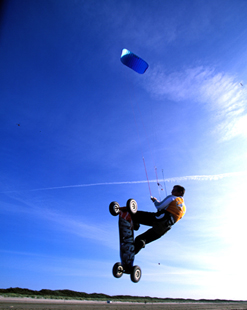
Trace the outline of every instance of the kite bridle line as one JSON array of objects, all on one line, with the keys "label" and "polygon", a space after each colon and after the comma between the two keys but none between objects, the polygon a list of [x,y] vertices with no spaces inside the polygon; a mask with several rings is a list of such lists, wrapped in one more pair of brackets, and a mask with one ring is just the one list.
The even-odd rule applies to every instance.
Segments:
[{"label": "kite bridle line", "polygon": [[167,197],[167,191],[164,177],[164,172],[162,168],[162,173],[164,186],[166,195]]},{"label": "kite bridle line", "polygon": [[[150,142],[148,136],[145,124],[143,120],[142,114],[140,110],[139,105],[137,100],[135,100],[138,111],[140,118],[143,129],[143,130],[145,134],[146,141],[147,141],[151,156],[153,162],[154,172],[155,170],[156,183],[158,187],[159,197],[161,199],[160,190],[163,190],[163,188],[159,181],[157,170],[156,164],[155,163],[154,156]],[[135,114],[134,110],[134,106],[133,109],[133,111]],[[145,168],[146,170],[146,166],[145,164]],[[136,121],[136,116],[135,119]],[[146,174],[147,176],[147,171]],[[134,95],[135,97],[135,94]],[[144,156],[143,157],[144,159]],[[147,178],[148,180],[148,177]],[[149,184],[149,181],[148,182]],[[150,186],[149,187],[150,189]]]},{"label": "kite bridle line", "polygon": [[146,175],[148,185],[150,196],[151,198],[152,196],[152,195],[149,181],[147,171],[144,157],[143,156],[143,161]]},{"label": "kite bridle line", "polygon": [[[141,143],[139,130],[137,121],[135,112],[134,107],[132,100],[130,100],[131,102],[132,110],[134,117],[137,133],[138,134],[139,144],[141,149],[143,162],[146,176],[149,190],[150,196],[151,198],[152,196],[149,180],[147,171],[144,157],[143,152],[142,146]],[[135,94],[134,95],[135,97]]]},{"label": "kite bridle line", "polygon": [[[142,59],[141,58],[125,48],[122,51],[120,59],[123,64],[138,73],[141,74],[145,73],[149,66],[147,62]],[[162,186],[159,182],[158,178],[157,169],[155,164],[154,159],[153,159],[156,178],[157,186],[158,184],[159,196],[160,194],[160,186],[162,191],[163,190]],[[135,105],[137,105],[142,123],[146,136],[146,141],[147,139],[149,145],[149,149],[152,150],[146,133],[144,124],[143,123],[141,114],[139,108],[138,103]],[[148,177],[147,172],[144,156],[142,156],[147,179],[149,188],[150,196],[152,196]],[[141,146],[140,136],[139,134],[137,122],[136,118],[132,101],[131,102],[134,116],[138,134],[140,146]],[[153,155],[151,150],[152,159]]]},{"label": "kite bridle line", "polygon": [[[137,100],[135,100],[137,98],[134,98],[134,100],[136,104],[142,125],[142,126],[144,130],[146,140],[148,143],[149,148],[150,152],[153,162],[155,172],[157,187],[158,185],[159,198],[161,198],[160,191],[160,187],[162,191],[163,189],[163,188],[161,184],[159,182],[157,170],[157,167],[156,167],[153,154],[148,137],[142,116]],[[138,135],[140,147],[141,149],[144,167],[148,185],[150,196],[151,198],[152,196],[151,189],[147,171],[145,160],[143,153],[139,131],[139,127],[137,121],[136,115],[133,102],[131,101],[132,109],[134,117]],[[134,93],[134,97],[135,97],[135,93],[133,92]]]}]

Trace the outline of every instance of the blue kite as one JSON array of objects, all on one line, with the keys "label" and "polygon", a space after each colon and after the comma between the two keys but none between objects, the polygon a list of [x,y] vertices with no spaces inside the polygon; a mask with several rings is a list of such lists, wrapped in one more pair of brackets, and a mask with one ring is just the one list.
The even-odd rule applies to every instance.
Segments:
[{"label": "blue kite", "polygon": [[120,59],[122,63],[135,71],[140,74],[144,74],[147,69],[149,65],[148,66],[147,62],[142,59],[128,50],[127,49],[123,49],[122,52],[121,57]]}]

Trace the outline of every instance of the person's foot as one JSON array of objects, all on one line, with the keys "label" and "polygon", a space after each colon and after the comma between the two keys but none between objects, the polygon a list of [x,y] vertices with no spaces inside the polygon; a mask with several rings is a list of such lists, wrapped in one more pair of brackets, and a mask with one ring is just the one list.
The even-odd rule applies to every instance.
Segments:
[{"label": "person's foot", "polygon": [[133,229],[136,231],[140,228],[140,224],[139,223],[135,223],[134,221],[134,224]]},{"label": "person's foot", "polygon": [[145,248],[145,241],[141,239],[142,240],[135,240],[135,254],[136,254],[143,248]]}]

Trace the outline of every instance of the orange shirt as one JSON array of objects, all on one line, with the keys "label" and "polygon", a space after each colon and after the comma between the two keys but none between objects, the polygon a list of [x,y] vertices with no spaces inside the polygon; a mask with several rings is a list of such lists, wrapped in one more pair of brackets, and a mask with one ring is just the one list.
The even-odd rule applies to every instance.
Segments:
[{"label": "orange shirt", "polygon": [[176,197],[176,199],[171,202],[165,210],[171,213],[172,214],[175,221],[176,222],[180,220],[184,215],[186,211],[186,207],[184,203],[184,201],[182,197]]},{"label": "orange shirt", "polygon": [[[163,201],[159,202],[157,201],[154,203],[158,211],[165,210],[171,213],[173,217],[175,222],[179,221],[184,215],[186,211],[186,208],[183,197],[179,197],[171,195],[168,195]],[[162,218],[164,215],[162,217],[162,215],[158,218]]]}]

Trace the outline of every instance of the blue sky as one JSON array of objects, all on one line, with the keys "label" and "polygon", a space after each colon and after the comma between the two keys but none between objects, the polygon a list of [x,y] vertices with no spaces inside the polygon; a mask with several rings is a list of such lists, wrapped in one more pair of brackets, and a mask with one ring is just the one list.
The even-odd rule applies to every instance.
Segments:
[{"label": "blue sky", "polygon": [[[247,2],[243,0],[189,1],[118,1],[108,0],[100,1],[50,0],[24,1],[10,0],[3,8],[0,36],[0,92],[1,96],[0,151],[1,170],[0,179],[0,288],[25,287],[32,289],[68,289],[90,293],[121,294],[181,298],[204,298],[247,299],[245,280],[247,276],[246,261],[246,203],[245,198],[247,174],[247,92],[246,88],[247,74],[246,64],[247,54]],[[123,206],[129,198],[137,199],[139,210],[156,211],[151,201],[142,156],[146,163],[152,195],[162,199],[166,194],[156,186],[155,165],[161,183],[169,194],[174,184],[182,184],[186,189],[185,200],[188,213],[163,238],[147,246],[136,257],[135,261],[143,270],[142,280],[137,284],[131,283],[128,274],[117,280],[112,275],[112,267],[119,259],[119,250],[117,218],[111,216],[108,210],[109,203],[115,199]],[[119,62],[122,48],[127,48],[147,61],[150,66],[144,75],[139,75]]]}]

